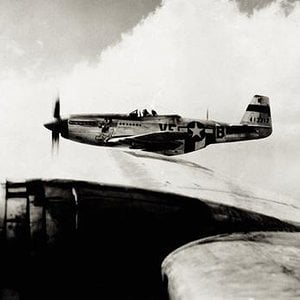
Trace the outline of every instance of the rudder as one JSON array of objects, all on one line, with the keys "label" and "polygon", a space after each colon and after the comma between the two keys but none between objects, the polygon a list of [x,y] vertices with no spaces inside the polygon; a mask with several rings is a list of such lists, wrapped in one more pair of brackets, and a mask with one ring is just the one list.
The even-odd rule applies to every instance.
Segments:
[{"label": "rudder", "polygon": [[269,98],[265,96],[259,95],[255,95],[252,99],[252,100],[248,106],[244,115],[241,121],[241,124],[256,125],[261,126],[272,127],[271,113],[269,101]]}]

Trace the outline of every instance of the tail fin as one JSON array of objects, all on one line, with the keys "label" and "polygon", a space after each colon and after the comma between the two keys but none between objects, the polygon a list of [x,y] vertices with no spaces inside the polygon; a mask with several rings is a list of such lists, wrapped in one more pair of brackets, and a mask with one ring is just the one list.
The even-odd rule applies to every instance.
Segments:
[{"label": "tail fin", "polygon": [[241,121],[241,124],[255,125],[260,126],[268,127],[272,128],[271,111],[270,112],[269,98],[265,96],[257,95],[255,95],[252,100],[250,104],[249,104],[243,117]]}]

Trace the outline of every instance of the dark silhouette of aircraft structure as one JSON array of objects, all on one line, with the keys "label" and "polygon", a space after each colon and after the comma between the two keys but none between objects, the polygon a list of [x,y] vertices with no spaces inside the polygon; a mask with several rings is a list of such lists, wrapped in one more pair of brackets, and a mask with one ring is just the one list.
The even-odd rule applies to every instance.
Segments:
[{"label": "dark silhouette of aircraft structure", "polygon": [[[34,179],[18,182],[6,181],[0,194],[0,241],[1,267],[0,290],[1,299],[172,299],[239,299],[243,298],[266,299],[286,299],[295,298],[299,295],[300,253],[300,208],[297,202],[273,194],[268,197],[264,194],[235,184],[231,179],[224,178],[211,170],[187,161],[143,152],[135,153],[130,151],[117,156],[122,160],[128,159],[132,168],[156,169],[167,170],[165,178],[161,178],[158,172],[153,172],[151,180],[132,178],[136,185],[113,185],[82,180],[44,179]],[[135,176],[127,169],[125,177]]]},{"label": "dark silhouette of aircraft structure", "polygon": [[255,95],[248,106],[240,124],[231,124],[209,120],[200,120],[184,118],[178,115],[160,115],[153,111],[150,114],[145,108],[142,112],[136,110],[128,114],[108,114],[72,115],[68,118],[62,118],[60,115],[60,103],[59,98],[56,102],[54,112],[54,121],[43,125],[48,129],[52,131],[52,145],[58,144],[60,135],[65,138],[78,142],[93,145],[137,149],[171,156],[190,152],[204,148],[211,144],[232,142],[265,138],[269,136],[272,132],[272,124],[269,98],[264,96]]}]

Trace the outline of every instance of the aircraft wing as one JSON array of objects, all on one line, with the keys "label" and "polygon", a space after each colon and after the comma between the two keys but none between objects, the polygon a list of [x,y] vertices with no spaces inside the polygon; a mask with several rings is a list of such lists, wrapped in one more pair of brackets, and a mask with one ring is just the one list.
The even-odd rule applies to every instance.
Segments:
[{"label": "aircraft wing", "polygon": [[[269,280],[267,288],[276,290],[281,283],[283,293],[293,289],[298,296],[300,291],[293,287],[296,279],[299,284],[299,269],[291,267],[299,265],[299,247],[295,244],[299,237],[300,208],[298,202],[278,195],[267,195],[265,191],[257,193],[243,185],[237,185],[233,180],[197,164],[182,159],[165,157],[144,152],[102,151],[101,164],[95,164],[99,159],[99,150],[82,148],[81,158],[73,159],[69,152],[62,152],[57,161],[59,168],[52,171],[47,164],[35,178],[69,178],[69,180],[31,180],[20,182],[7,182],[0,193],[0,254],[3,258],[0,279],[0,300],[13,298],[1,298],[2,293],[16,292],[24,299],[80,299],[101,297],[107,299],[164,299],[163,294],[169,294],[170,299],[201,299],[201,291],[196,287],[211,284],[213,289],[223,291],[226,299],[233,295],[244,295],[247,299],[262,289],[262,282]],[[259,241],[254,232],[260,232],[267,237]],[[204,238],[211,239],[191,244],[187,244]],[[162,283],[161,263],[165,279]],[[36,277],[28,276],[29,269]],[[184,255],[177,260],[176,253]],[[270,238],[277,235],[285,239]],[[285,298],[281,292],[277,299]],[[229,239],[218,236],[224,233]],[[191,296],[189,290],[196,292]],[[187,254],[190,249],[193,255]],[[232,233],[235,238],[229,238]],[[285,275],[288,279],[283,281]]]},{"label": "aircraft wing", "polygon": [[147,151],[172,150],[182,145],[182,141],[187,137],[187,133],[181,132],[159,131],[161,132],[156,132],[139,135],[132,136],[123,138],[119,138],[115,139],[113,138],[109,140],[109,143],[117,142],[119,144],[129,145],[133,149],[141,149]]},{"label": "aircraft wing", "polygon": [[170,254],[163,263],[162,272],[170,300],[223,299],[298,299],[300,294],[300,233],[276,232],[253,232],[249,233],[216,236],[203,239],[193,242],[182,247]]},{"label": "aircraft wing", "polygon": [[114,151],[109,154],[113,156],[115,163],[114,167],[119,169],[122,176],[126,177],[126,184],[132,186],[167,192],[171,192],[200,199],[204,199],[213,203],[229,205],[239,208],[257,212],[283,220],[294,222],[300,225],[300,211],[299,200],[264,189],[260,189],[248,184],[245,181],[241,182],[237,179],[207,168],[199,164],[177,157],[169,157],[146,152],[130,151]]}]

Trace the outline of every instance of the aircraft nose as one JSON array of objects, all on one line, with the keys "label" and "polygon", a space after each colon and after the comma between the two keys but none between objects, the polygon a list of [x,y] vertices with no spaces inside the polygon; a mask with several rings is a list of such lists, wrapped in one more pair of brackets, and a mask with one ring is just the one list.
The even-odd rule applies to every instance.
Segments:
[{"label": "aircraft nose", "polygon": [[62,120],[57,120],[47,123],[44,124],[44,127],[51,131],[55,133],[60,133],[63,137],[68,138],[69,131],[68,126],[68,119],[60,119]]},{"label": "aircraft nose", "polygon": [[56,126],[55,122],[52,122],[44,124],[44,127],[48,129],[49,130],[53,131],[55,128],[55,124]]}]

